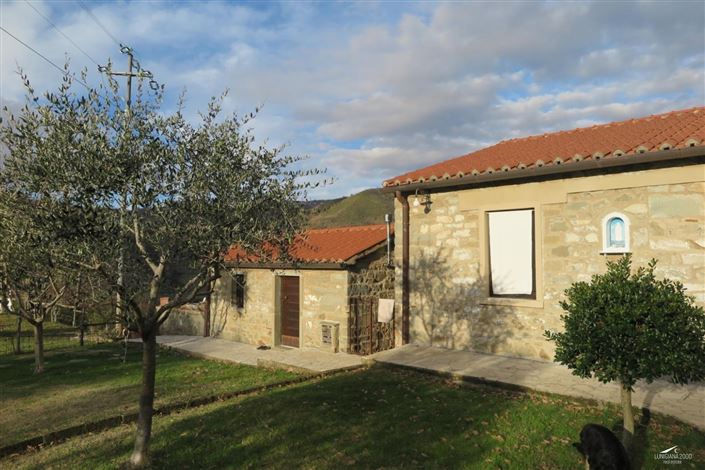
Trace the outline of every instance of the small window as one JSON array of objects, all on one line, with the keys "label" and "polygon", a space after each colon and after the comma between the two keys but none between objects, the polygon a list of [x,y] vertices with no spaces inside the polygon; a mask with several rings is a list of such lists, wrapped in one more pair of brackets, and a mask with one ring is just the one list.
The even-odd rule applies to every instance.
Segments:
[{"label": "small window", "polygon": [[232,304],[237,308],[244,308],[245,302],[245,274],[233,274],[232,277]]},{"label": "small window", "polygon": [[603,253],[626,253],[630,251],[629,234],[629,220],[625,215],[618,213],[610,213],[603,220],[602,228],[603,234]]},{"label": "small window", "polygon": [[490,283],[490,296],[497,297],[526,298],[536,298],[535,262],[534,209],[528,209],[524,210],[514,210],[487,212],[488,224]]}]

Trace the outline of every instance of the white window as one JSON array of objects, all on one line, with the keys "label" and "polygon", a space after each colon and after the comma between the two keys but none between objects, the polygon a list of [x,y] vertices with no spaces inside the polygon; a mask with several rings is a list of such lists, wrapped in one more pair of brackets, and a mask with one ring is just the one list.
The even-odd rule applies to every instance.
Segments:
[{"label": "white window", "polygon": [[629,220],[624,214],[614,212],[609,214],[603,218],[602,225],[603,253],[626,253],[630,251],[630,244],[629,233],[630,225]]},{"label": "white window", "polygon": [[489,265],[490,269],[490,296],[500,297],[536,298],[534,232],[534,209],[524,209],[522,210],[512,210],[488,212]]}]

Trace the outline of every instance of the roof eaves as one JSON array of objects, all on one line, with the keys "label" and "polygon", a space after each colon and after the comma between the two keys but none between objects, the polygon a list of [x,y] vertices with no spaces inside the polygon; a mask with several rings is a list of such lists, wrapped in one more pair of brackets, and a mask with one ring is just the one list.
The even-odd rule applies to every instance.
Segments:
[{"label": "roof eaves", "polygon": [[[385,238],[384,240],[361,252],[351,257],[344,261],[344,265],[353,265],[360,259],[382,248],[387,244],[387,240]],[[393,233],[390,233],[390,236],[393,236]]]},{"label": "roof eaves", "polygon": [[253,262],[244,262],[226,261],[225,266],[229,268],[256,269],[287,269],[304,270],[309,269],[332,270],[342,270],[348,267],[344,262],[340,261],[292,262],[288,263],[276,262],[267,262],[263,263]]},{"label": "roof eaves", "polygon": [[587,160],[578,155],[563,163],[554,162],[550,165],[546,165],[541,160],[531,167],[523,166],[518,166],[513,169],[501,171],[494,171],[476,172],[447,180],[408,182],[404,184],[395,184],[384,186],[381,190],[384,194],[398,191],[407,192],[423,189],[447,188],[458,186],[472,186],[490,182],[525,180],[548,175],[579,172],[587,170],[627,167],[643,164],[672,161],[697,157],[705,157],[705,145],[692,145],[687,147],[675,149],[671,148],[649,152],[627,154],[614,152],[610,158],[603,158],[597,154],[593,154],[593,158]]}]

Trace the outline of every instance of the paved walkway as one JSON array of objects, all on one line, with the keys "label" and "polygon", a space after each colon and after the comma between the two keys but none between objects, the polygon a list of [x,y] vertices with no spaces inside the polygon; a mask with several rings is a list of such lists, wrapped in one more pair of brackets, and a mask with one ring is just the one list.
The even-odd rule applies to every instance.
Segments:
[{"label": "paved walkway", "polygon": [[[615,384],[604,384],[592,379],[582,379],[572,374],[569,369],[557,363],[538,361],[464,351],[458,351],[418,345],[408,345],[375,354],[370,358],[377,362],[399,365],[421,370],[448,373],[453,375],[515,385],[533,390],[618,403],[620,399],[619,387]],[[633,394],[633,405],[640,408],[646,407],[654,411],[673,416],[705,431],[705,383],[678,386],[664,381],[655,381],[651,384],[638,383]]]},{"label": "paved walkway", "polygon": [[175,336],[166,335],[157,337],[158,344],[167,346],[197,356],[257,366],[271,366],[286,367],[311,372],[324,372],[356,368],[362,366],[362,357],[340,353],[336,354],[312,349],[282,348],[275,347],[269,350],[258,350],[256,346],[227,340],[197,336]]}]

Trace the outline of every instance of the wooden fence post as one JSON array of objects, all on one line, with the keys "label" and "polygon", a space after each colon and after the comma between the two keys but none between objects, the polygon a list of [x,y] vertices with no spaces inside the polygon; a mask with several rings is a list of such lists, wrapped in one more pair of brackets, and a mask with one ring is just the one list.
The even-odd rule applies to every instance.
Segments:
[{"label": "wooden fence post", "polygon": [[16,343],[15,354],[21,354],[22,350],[21,349],[21,333],[22,317],[18,315],[17,320],[17,330]]}]

